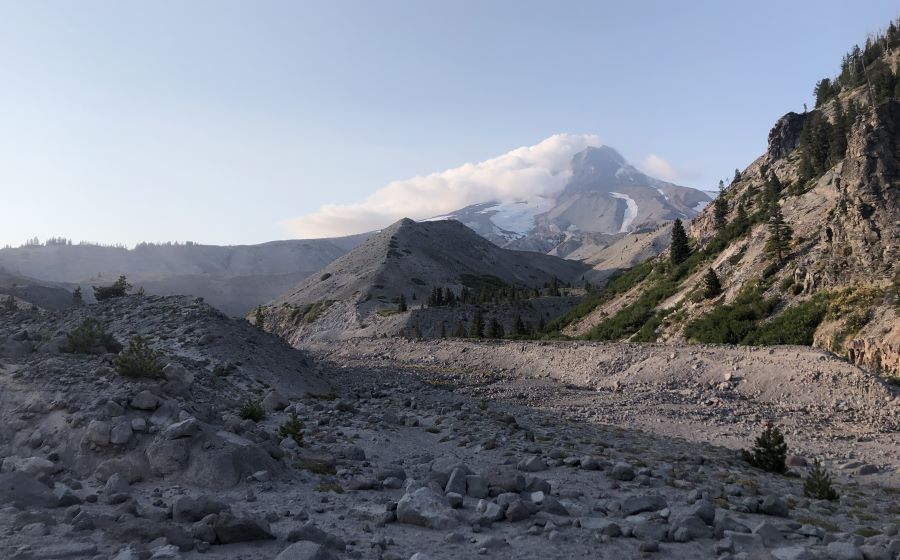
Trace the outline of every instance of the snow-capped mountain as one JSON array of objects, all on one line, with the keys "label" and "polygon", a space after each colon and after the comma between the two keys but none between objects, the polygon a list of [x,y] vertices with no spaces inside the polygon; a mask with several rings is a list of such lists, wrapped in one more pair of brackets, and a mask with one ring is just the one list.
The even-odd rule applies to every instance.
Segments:
[{"label": "snow-capped mountain", "polygon": [[498,245],[515,249],[550,252],[563,243],[568,247],[577,247],[584,236],[596,239],[597,234],[610,235],[614,239],[631,232],[646,230],[676,218],[692,218],[712,199],[702,191],[677,185],[650,177],[628,164],[622,156],[610,146],[589,147],[576,154],[570,164],[570,177],[564,188],[554,195],[511,201],[486,202],[472,205],[433,219],[456,219]]}]

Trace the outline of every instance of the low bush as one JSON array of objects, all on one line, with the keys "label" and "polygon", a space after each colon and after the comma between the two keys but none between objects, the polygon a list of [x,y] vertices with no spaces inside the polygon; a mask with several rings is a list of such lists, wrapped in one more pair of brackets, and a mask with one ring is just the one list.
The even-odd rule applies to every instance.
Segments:
[{"label": "low bush", "polygon": [[258,423],[266,418],[266,412],[260,400],[256,399],[249,399],[240,406],[238,412],[239,417],[244,420],[250,420]]},{"label": "low bush", "polygon": [[278,433],[281,438],[291,438],[297,445],[302,447],[304,445],[303,424],[298,417],[296,413],[291,413],[290,418],[283,423],[279,428]]},{"label": "low bush", "polygon": [[721,305],[687,325],[684,331],[685,336],[691,340],[702,343],[739,344],[754,332],[759,322],[768,317],[778,304],[778,299],[765,299],[763,286],[756,284],[744,287],[731,304]]},{"label": "low bush", "polygon": [[99,321],[93,318],[85,318],[80,325],[67,334],[66,343],[61,349],[63,352],[84,354],[101,353],[119,353],[122,349],[122,345],[109,333],[105,330],[105,326]]},{"label": "low bush", "polygon": [[807,477],[804,481],[804,495],[809,498],[834,501],[839,497],[835,489],[833,488],[830,474],[824,468],[819,459],[815,459],[812,467]]},{"label": "low bush", "polygon": [[162,376],[162,366],[159,361],[159,354],[151,348],[143,337],[135,336],[131,340],[127,349],[121,352],[117,358],[115,364],[116,370],[121,376],[132,378],[153,378]]},{"label": "low bush", "polygon": [[118,278],[118,280],[109,286],[93,286],[94,295],[96,300],[99,301],[125,296],[131,287],[124,275]]},{"label": "low bush", "polygon": [[749,450],[742,450],[742,457],[753,466],[769,472],[782,473],[786,472],[786,463],[787,447],[783,434],[779,428],[770,422],[759,437],[755,439],[754,446]]},{"label": "low bush", "polygon": [[827,297],[819,296],[785,309],[782,313],[770,320],[760,323],[757,328],[743,339],[740,343],[754,345],[812,345],[814,333],[825,317],[828,309]]}]

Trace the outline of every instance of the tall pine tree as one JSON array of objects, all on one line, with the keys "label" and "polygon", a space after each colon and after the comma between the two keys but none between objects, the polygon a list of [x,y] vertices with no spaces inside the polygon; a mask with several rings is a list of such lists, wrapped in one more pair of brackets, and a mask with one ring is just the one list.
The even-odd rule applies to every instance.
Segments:
[{"label": "tall pine tree", "polygon": [[484,326],[485,326],[483,317],[482,312],[480,308],[476,308],[472,322],[469,328],[469,336],[472,338],[484,338]]},{"label": "tall pine tree", "polygon": [[714,220],[715,228],[720,231],[725,229],[727,225],[728,204],[723,195],[721,194],[714,200]]},{"label": "tall pine tree", "polygon": [[711,267],[704,277],[703,284],[704,298],[709,299],[716,297],[722,293],[722,287],[720,281],[715,271]]},{"label": "tall pine tree", "polygon": [[776,204],[772,207],[767,227],[769,235],[764,248],[767,253],[775,256],[778,261],[781,261],[789,250],[790,246],[792,232],[790,227],[785,222],[780,206]]},{"label": "tall pine tree", "polygon": [[690,249],[686,232],[680,219],[676,219],[673,224],[671,236],[670,255],[670,259],[673,265],[678,265],[685,261],[690,255]]}]

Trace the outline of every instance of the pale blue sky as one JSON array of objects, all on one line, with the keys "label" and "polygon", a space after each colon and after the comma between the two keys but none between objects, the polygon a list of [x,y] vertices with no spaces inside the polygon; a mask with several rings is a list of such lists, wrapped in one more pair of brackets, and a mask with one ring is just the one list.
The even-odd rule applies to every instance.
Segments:
[{"label": "pale blue sky", "polygon": [[18,1],[0,1],[0,244],[18,244],[31,236],[60,236],[106,242],[185,240],[212,243],[251,243],[291,236],[283,221],[316,211],[321,204],[356,202],[391,181],[481,161],[560,133],[595,134],[636,164],[655,153],[681,171],[680,183],[709,189],[762,153],[771,124],[787,110],[802,110],[817,79],[835,74],[844,52],[899,14],[896,1],[611,2],[454,0],[305,2],[200,0],[164,1]]}]

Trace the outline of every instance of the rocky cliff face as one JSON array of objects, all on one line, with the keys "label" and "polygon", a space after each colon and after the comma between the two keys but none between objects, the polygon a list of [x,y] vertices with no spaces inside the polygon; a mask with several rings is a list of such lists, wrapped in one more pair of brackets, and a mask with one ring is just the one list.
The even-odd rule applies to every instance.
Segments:
[{"label": "rocky cliff face", "polygon": [[[900,101],[890,98],[873,106],[864,106],[843,134],[847,150],[838,156],[830,147],[827,167],[810,179],[804,167],[805,151],[824,141],[812,124],[826,120],[832,128],[828,138],[833,144],[851,103],[867,99],[860,91],[848,89],[808,114],[788,113],[776,122],[769,135],[767,152],[751,163],[723,193],[726,228],[717,227],[715,207],[708,207],[688,225],[696,256],[676,271],[670,267],[668,253],[658,257],[655,269],[626,289],[605,297],[593,312],[567,326],[566,334],[588,336],[614,336],[618,338],[717,341],[770,344],[785,340],[825,347],[859,364],[900,375],[900,174]],[[771,233],[768,223],[777,206],[792,232],[784,257],[780,260],[766,249]],[[703,276],[712,268],[724,287],[721,296],[703,297]],[[705,333],[689,328],[706,318]],[[804,336],[792,338],[786,333],[804,331]]]}]

